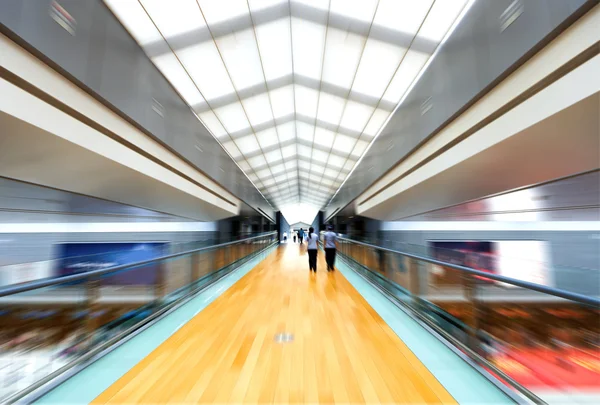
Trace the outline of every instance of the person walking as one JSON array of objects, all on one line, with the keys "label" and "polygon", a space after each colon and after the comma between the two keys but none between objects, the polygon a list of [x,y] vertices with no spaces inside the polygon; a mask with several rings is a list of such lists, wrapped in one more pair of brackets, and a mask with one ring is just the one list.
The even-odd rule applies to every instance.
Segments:
[{"label": "person walking", "polygon": [[337,236],[333,230],[333,226],[328,224],[327,229],[323,236],[324,240],[324,246],[326,258],[327,267],[327,271],[335,271],[335,261],[337,246]]},{"label": "person walking", "polygon": [[296,243],[297,237],[297,232],[293,230],[292,229],[293,241],[295,243]]},{"label": "person walking", "polygon": [[298,232],[299,242],[301,244],[303,244],[304,234],[304,232],[302,228],[300,228]]},{"label": "person walking", "polygon": [[307,249],[309,261],[309,271],[314,271],[316,274],[317,268],[317,259],[318,245],[317,246],[318,239],[318,235],[314,232],[314,228],[310,227],[307,237]]},{"label": "person walking", "polygon": [[283,235],[283,240],[285,244],[287,241],[287,232],[284,232]]}]

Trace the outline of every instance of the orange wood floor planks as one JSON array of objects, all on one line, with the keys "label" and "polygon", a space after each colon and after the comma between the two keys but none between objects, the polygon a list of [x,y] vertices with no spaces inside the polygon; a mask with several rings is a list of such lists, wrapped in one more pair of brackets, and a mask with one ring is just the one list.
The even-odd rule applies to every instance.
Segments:
[{"label": "orange wood floor planks", "polygon": [[[278,249],[110,387],[94,400],[95,404],[170,403],[344,403],[456,403],[451,396],[341,274],[337,272],[327,273],[323,255],[319,251],[318,274],[309,273],[306,253],[299,245],[289,244]],[[290,334],[294,339],[289,342],[277,342],[274,337],[279,334]]]}]

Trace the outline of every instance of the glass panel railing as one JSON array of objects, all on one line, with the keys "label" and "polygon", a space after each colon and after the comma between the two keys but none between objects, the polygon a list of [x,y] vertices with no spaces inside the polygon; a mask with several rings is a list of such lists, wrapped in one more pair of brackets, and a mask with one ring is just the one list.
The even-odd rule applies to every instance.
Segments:
[{"label": "glass panel railing", "polygon": [[[429,251],[421,257],[415,247],[409,252],[398,251],[340,237],[338,248],[341,254],[357,271],[405,304],[411,311],[472,357],[507,386],[534,401],[540,399],[553,403],[583,403],[593,398],[600,398],[600,301],[597,297],[583,295],[484,271],[485,263],[473,261],[475,268],[452,263],[455,251]],[[447,263],[435,258],[448,258]]]},{"label": "glass panel railing", "polygon": [[24,283],[51,277],[59,277],[112,267],[118,265],[156,258],[167,255],[180,253],[203,248],[223,243],[236,241],[262,235],[256,234],[243,236],[223,233],[216,236],[210,231],[195,240],[186,242],[144,242],[132,243],[110,242],[62,243],[52,246],[52,259],[33,262],[22,261],[10,262],[0,266],[0,288],[5,286]]},{"label": "glass panel railing", "polygon": [[20,395],[54,377],[73,365],[88,358],[178,303],[257,255],[266,254],[266,249],[276,243],[277,233],[270,233],[233,242],[180,252],[144,261],[55,278],[39,280],[0,288],[0,402],[4,402],[15,395]]}]

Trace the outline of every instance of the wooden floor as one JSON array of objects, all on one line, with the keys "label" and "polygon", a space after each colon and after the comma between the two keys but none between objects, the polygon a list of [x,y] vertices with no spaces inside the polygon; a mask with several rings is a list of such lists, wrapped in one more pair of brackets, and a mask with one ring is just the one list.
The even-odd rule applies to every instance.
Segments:
[{"label": "wooden floor", "polygon": [[[306,253],[300,250],[296,243],[280,248],[183,327],[96,399],[94,403],[128,404],[135,403],[421,403],[456,403],[449,394],[339,272],[327,273],[322,252],[319,252],[318,274],[309,273]],[[293,342],[279,343],[273,338],[280,333],[293,334]]]}]

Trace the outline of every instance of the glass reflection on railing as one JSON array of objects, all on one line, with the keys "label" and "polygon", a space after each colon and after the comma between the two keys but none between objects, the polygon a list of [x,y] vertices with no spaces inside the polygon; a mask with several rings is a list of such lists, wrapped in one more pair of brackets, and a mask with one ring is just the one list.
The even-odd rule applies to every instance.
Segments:
[{"label": "glass reflection on railing", "polygon": [[55,279],[53,285],[11,294],[15,288],[25,288],[36,282],[0,287],[0,402],[4,402],[7,398],[41,380],[104,344],[111,339],[140,325],[152,315],[164,310],[180,298],[192,293],[224,275],[231,269],[259,254],[266,254],[264,249],[276,242],[276,234],[271,233],[222,245],[203,247],[194,251],[186,250],[168,258],[152,260],[140,265],[127,265],[120,270],[99,274],[95,273],[71,274]]},{"label": "glass reflection on railing", "polygon": [[[387,250],[341,238],[339,242],[339,251],[344,257],[362,266],[353,266],[361,273],[409,306],[427,322],[433,323],[440,330],[472,352],[487,360],[490,372],[506,382],[511,379],[544,400],[554,403],[575,403],[588,401],[592,398],[600,399],[600,311],[597,304],[581,303],[560,297],[560,291],[548,288],[539,282],[543,290],[559,291],[559,296],[522,287],[508,282],[494,280],[494,262],[486,255],[465,255],[464,251],[436,247],[429,250],[423,261],[395,251]],[[474,274],[451,267],[454,265],[469,267],[491,275]],[[539,264],[519,268],[523,271],[539,271]],[[430,259],[447,260],[448,265],[431,263]],[[410,254],[419,257],[414,246]],[[514,265],[523,266],[523,262],[513,260]],[[524,274],[516,284],[528,279]]]}]

